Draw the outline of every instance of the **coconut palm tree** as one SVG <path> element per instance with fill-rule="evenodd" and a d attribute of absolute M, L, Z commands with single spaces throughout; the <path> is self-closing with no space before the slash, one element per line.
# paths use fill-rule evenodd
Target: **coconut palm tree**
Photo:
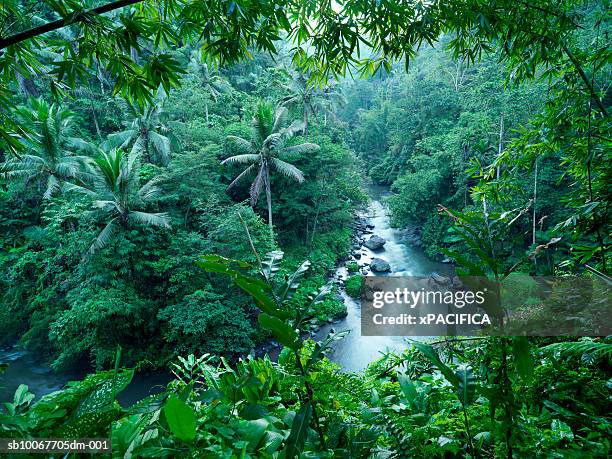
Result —
<path fill-rule="evenodd" d="M 153 213 L 142 210 L 149 203 L 159 196 L 160 191 L 156 184 L 159 180 L 158 176 L 141 186 L 139 172 L 140 168 L 140 155 L 136 153 L 125 154 L 122 149 L 116 149 L 106 152 L 100 149 L 97 157 L 90 161 L 91 174 L 92 178 L 91 182 L 85 185 L 70 184 L 66 188 L 86 195 L 92 198 L 93 215 L 105 221 L 106 225 L 93 242 L 84 257 L 87 258 L 110 242 L 114 234 L 121 230 L 128 229 L 132 224 L 160 227 L 170 227 L 170 221 L 167 213 Z"/>
<path fill-rule="evenodd" d="M 83 163 L 87 158 L 74 154 L 79 151 L 90 151 L 93 147 L 82 139 L 70 136 L 75 114 L 56 105 L 50 105 L 41 98 L 36 99 L 31 98 L 27 107 L 19 107 L 18 114 L 30 133 L 21 140 L 26 150 L 18 157 L 9 158 L 2 166 L 1 170 L 7 178 L 25 179 L 26 184 L 34 183 L 41 192 L 44 199 L 48 199 L 60 191 L 63 183 L 72 180 L 79 179 L 84 173 Z"/>
<path fill-rule="evenodd" d="M 279 104 L 288 107 L 299 107 L 302 112 L 302 120 L 304 124 L 304 133 L 307 134 L 310 116 L 315 115 L 320 112 L 324 112 L 327 118 L 327 113 L 333 113 L 336 107 L 344 101 L 344 97 L 335 87 L 335 83 L 330 83 L 326 88 L 318 88 L 310 82 L 308 76 L 302 73 L 294 73 L 289 84 L 283 85 L 283 87 L 288 93 L 286 96 L 280 99 Z"/>
<path fill-rule="evenodd" d="M 128 108 L 134 117 L 131 122 L 126 123 L 126 130 L 109 135 L 104 147 L 109 149 L 118 147 L 125 150 L 132 144 L 130 155 L 135 154 L 141 155 L 149 162 L 165 165 L 169 162 L 172 151 L 176 149 L 177 142 L 170 129 L 163 121 L 164 116 L 162 96 L 158 96 L 157 100 L 143 109 L 137 109 L 129 103 Z"/>
<path fill-rule="evenodd" d="M 200 63 L 196 57 L 193 57 L 189 64 L 191 68 L 197 76 L 203 88 L 212 99 L 216 102 L 219 96 L 226 91 L 229 84 L 223 77 L 213 71 L 211 71 L 206 63 Z M 210 128 L 208 98 L 205 99 L 205 109 L 206 123 Z"/>
<path fill-rule="evenodd" d="M 315 151 L 319 149 L 318 145 L 311 143 L 304 143 L 292 146 L 286 146 L 287 142 L 293 137 L 304 130 L 304 125 L 302 121 L 297 120 L 287 127 L 283 127 L 288 113 L 285 107 L 279 106 L 275 111 L 270 103 L 260 102 L 252 121 L 252 137 L 250 141 L 236 136 L 228 136 L 227 140 L 240 153 L 224 160 L 221 164 L 237 164 L 248 165 L 229 185 L 228 190 L 235 186 L 238 182 L 249 175 L 256 174 L 250 188 L 250 198 L 252 207 L 256 206 L 261 190 L 265 190 L 267 202 L 268 220 L 271 235 L 273 236 L 272 207 L 270 180 L 270 175 L 273 170 L 292 180 L 299 182 L 304 182 L 304 175 L 297 167 L 279 158 L 280 155 L 288 155 Z"/>

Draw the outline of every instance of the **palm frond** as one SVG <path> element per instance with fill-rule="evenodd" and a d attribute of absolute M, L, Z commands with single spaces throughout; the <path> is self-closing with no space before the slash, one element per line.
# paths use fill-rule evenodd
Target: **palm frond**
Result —
<path fill-rule="evenodd" d="M 286 177 L 294 180 L 298 182 L 304 182 L 304 177 L 303 172 L 293 165 L 281 160 L 277 158 L 272 158 L 271 162 L 274 168 L 280 173 Z"/>
<path fill-rule="evenodd" d="M 227 158 L 220 163 L 224 165 L 227 164 L 245 164 L 258 162 L 261 159 L 259 154 L 242 154 L 233 156 Z"/>
<path fill-rule="evenodd" d="M 229 190 L 235 186 L 237 185 L 240 180 L 254 172 L 257 167 L 259 167 L 259 164 L 255 163 L 256 164 L 252 164 L 248 167 L 241 173 L 229 184 L 227 189 Z"/>
<path fill-rule="evenodd" d="M 146 140 L 141 136 L 139 136 L 134 143 L 131 150 L 130 151 L 130 156 L 134 157 L 136 155 L 140 155 L 145 154 L 147 153 Z"/>
<path fill-rule="evenodd" d="M 282 133 L 273 133 L 266 138 L 262 146 L 267 149 L 273 151 L 281 148 L 284 143 L 284 137 Z"/>
<path fill-rule="evenodd" d="M 255 207 L 257 203 L 265 182 L 265 169 L 262 164 L 260 168 L 258 173 L 255 179 L 252 183 L 250 189 L 250 199 L 251 207 Z"/>
<path fill-rule="evenodd" d="M 124 148 L 134 139 L 138 137 L 138 131 L 135 129 L 128 129 L 121 132 L 111 134 L 107 136 L 107 141 L 103 143 L 103 146 L 109 148 L 114 148 L 119 147 Z"/>
<path fill-rule="evenodd" d="M 83 257 L 83 261 L 86 261 L 99 250 L 103 248 L 109 244 L 118 227 L 116 224 L 116 218 L 111 219 L 93 242 Z"/>
<path fill-rule="evenodd" d="M 283 153 L 292 154 L 304 154 L 313 153 L 320 150 L 320 146 L 316 144 L 312 143 L 304 143 L 298 145 L 287 147 L 283 149 Z"/>
<path fill-rule="evenodd" d="M 99 152 L 99 148 L 95 145 L 80 138 L 71 137 L 66 139 L 66 145 L 72 150 L 83 152 L 93 156 Z"/>
<path fill-rule="evenodd" d="M 167 213 L 152 213 L 137 211 L 129 211 L 128 217 L 132 222 L 140 224 L 162 227 L 170 228 L 170 219 Z"/>
<path fill-rule="evenodd" d="M 584 338 L 580 340 L 572 342 L 561 342 L 548 345 L 541 348 L 542 352 L 553 353 L 559 353 L 563 356 L 574 357 L 579 357 L 585 354 L 588 354 L 595 358 L 608 359 L 612 360 L 612 342 L 607 342 L 603 340 L 594 340 L 591 338 Z"/>
<path fill-rule="evenodd" d="M 226 140 L 241 154 L 249 154 L 253 152 L 253 147 L 251 143 L 245 139 L 237 136 L 227 136 Z"/>
<path fill-rule="evenodd" d="M 276 110 L 274 114 L 274 119 L 272 127 L 272 133 L 276 133 L 280 131 L 288 115 L 288 109 L 284 106 L 280 105 Z"/>
<path fill-rule="evenodd" d="M 139 189 L 137 194 L 142 200 L 146 202 L 151 200 L 159 196 L 162 190 L 156 185 L 165 178 L 162 176 L 157 176 L 150 180 L 146 183 Z"/>
<path fill-rule="evenodd" d="M 86 195 L 92 197 L 96 196 L 98 194 L 93 190 L 83 186 L 68 182 L 63 183 L 63 192 L 75 192 Z"/>
<path fill-rule="evenodd" d="M 149 139 L 153 147 L 156 152 L 158 161 L 163 165 L 165 165 L 169 162 L 170 158 L 171 150 L 171 143 L 169 138 L 158 133 L 151 131 L 149 133 Z"/>
<path fill-rule="evenodd" d="M 252 124 L 254 132 L 254 138 L 258 139 L 257 143 L 261 143 L 273 132 L 274 118 L 274 112 L 272 106 L 265 102 L 261 102 L 257 105 L 257 109 L 252 121 Z"/>
<path fill-rule="evenodd" d="M 305 123 L 301 120 L 296 120 L 291 123 L 291 125 L 286 128 L 282 130 L 282 132 L 287 138 L 291 138 L 299 134 L 304 132 L 306 127 Z"/>
<path fill-rule="evenodd" d="M 61 190 L 61 184 L 59 180 L 55 176 L 49 175 L 47 179 L 46 189 L 43 195 L 43 199 L 49 199 L 55 194 Z"/>

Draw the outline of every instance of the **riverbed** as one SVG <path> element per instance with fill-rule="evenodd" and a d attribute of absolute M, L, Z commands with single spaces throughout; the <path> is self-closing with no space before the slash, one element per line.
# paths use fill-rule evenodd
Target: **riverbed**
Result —
<path fill-rule="evenodd" d="M 405 231 L 391 227 L 388 207 L 385 202 L 390 193 L 387 188 L 372 186 L 368 189 L 371 200 L 365 215 L 370 227 L 370 235 L 378 235 L 386 240 L 383 250 L 375 252 L 362 245 L 358 250 L 360 258 L 356 261 L 363 270 L 375 256 L 390 263 L 391 273 L 368 273 L 368 275 L 421 276 L 428 276 L 435 272 L 442 274 L 450 274 L 453 268 L 449 265 L 432 261 L 427 257 L 422 249 L 408 242 Z M 343 339 L 334 343 L 332 351 L 327 355 L 330 359 L 341 366 L 344 371 L 360 371 L 366 368 L 368 364 L 379 358 L 387 351 L 398 351 L 404 349 L 407 345 L 405 337 L 389 336 L 362 336 L 360 332 L 361 326 L 361 311 L 360 300 L 351 298 L 341 286 L 338 291 L 347 308 L 347 316 L 340 321 L 321 328 L 314 337 L 318 340 L 324 339 L 332 328 L 337 332 L 347 330 L 351 331 Z M 348 275 L 347 268 L 341 265 L 336 272 L 333 280 L 345 280 Z"/>
<path fill-rule="evenodd" d="M 407 242 L 405 232 L 391 227 L 388 209 L 385 200 L 389 193 L 385 187 L 369 187 L 371 201 L 363 216 L 369 224 L 369 233 L 378 235 L 386 240 L 384 250 L 375 252 L 362 245 L 358 248 L 359 254 L 358 264 L 365 270 L 374 256 L 389 262 L 391 269 L 391 275 L 416 276 L 428 276 L 434 272 L 448 274 L 451 270 L 451 266 L 431 261 L 419 247 Z M 319 340 L 325 338 L 332 328 L 336 331 L 348 330 L 350 333 L 343 339 L 335 343 L 328 357 L 342 367 L 343 371 L 360 371 L 388 350 L 400 350 L 407 346 L 404 337 L 382 336 L 361 336 L 361 310 L 359 301 L 348 296 L 341 285 L 338 292 L 347 307 L 347 316 L 338 322 L 324 326 L 313 337 Z M 6 371 L 0 375 L 0 402 L 11 400 L 16 389 L 21 384 L 27 384 L 30 390 L 38 398 L 59 389 L 69 380 L 83 379 L 84 372 L 56 373 L 36 360 L 32 354 L 15 349 L 0 349 L 0 363 L 8 364 Z M 172 377 L 168 372 L 137 373 L 130 386 L 118 396 L 119 401 L 126 406 L 150 394 L 159 392 Z M 331 280 L 341 284 L 348 275 L 346 267 L 340 265 Z"/>

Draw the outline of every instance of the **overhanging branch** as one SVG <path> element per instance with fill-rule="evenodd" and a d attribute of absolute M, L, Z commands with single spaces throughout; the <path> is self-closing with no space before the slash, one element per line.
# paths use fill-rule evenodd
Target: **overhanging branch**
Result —
<path fill-rule="evenodd" d="M 0 39 L 0 50 L 4 49 L 10 46 L 52 31 L 57 30 L 75 23 L 81 22 L 86 15 L 93 14 L 103 14 L 123 7 L 142 2 L 144 0 L 118 0 L 89 10 L 84 13 L 69 19 L 63 19 L 55 21 L 17 33 L 6 38 Z"/>

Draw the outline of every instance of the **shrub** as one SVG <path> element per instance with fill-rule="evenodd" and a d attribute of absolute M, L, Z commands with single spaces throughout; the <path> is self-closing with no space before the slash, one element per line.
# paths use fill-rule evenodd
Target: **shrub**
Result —
<path fill-rule="evenodd" d="M 346 280 L 345 285 L 345 289 L 348 295 L 354 298 L 360 298 L 363 282 L 363 276 L 359 274 L 360 275 L 355 275 L 351 276 Z"/>

